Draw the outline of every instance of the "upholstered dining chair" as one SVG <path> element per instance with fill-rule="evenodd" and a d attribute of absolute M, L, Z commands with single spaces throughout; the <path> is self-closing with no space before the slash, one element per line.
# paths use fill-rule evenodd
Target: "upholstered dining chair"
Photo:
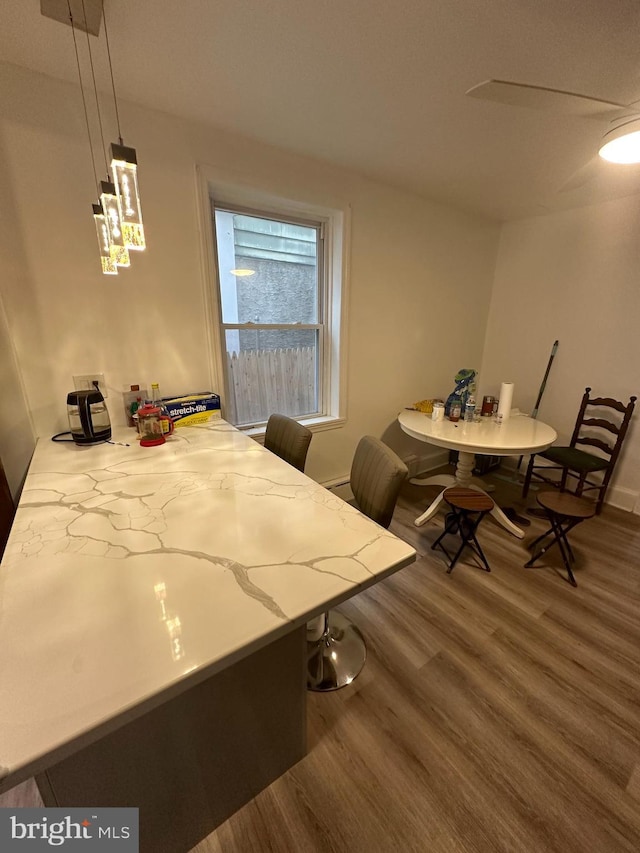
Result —
<path fill-rule="evenodd" d="M 389 528 L 401 486 L 408 475 L 408 469 L 402 460 L 383 442 L 371 436 L 364 436 L 358 443 L 351 466 L 350 483 L 357 508 L 365 515 L 385 528 Z M 362 670 L 366 659 L 366 643 L 359 628 L 335 610 L 324 612 L 321 637 L 308 643 L 308 688 L 313 691 L 332 691 L 350 684 Z"/>
<path fill-rule="evenodd" d="M 568 446 L 554 446 L 531 456 L 523 485 L 523 497 L 527 497 L 532 477 L 578 496 L 588 491 L 596 491 L 596 515 L 601 512 L 607 490 L 625 438 L 637 397 L 632 395 L 626 404 L 611 398 L 599 397 L 590 397 L 591 388 L 587 386 L 583 396 L 572 436 Z M 553 471 L 561 472 L 559 480 L 545 476 Z M 577 480 L 574 488 L 567 488 L 568 477 Z M 544 462 L 537 462 L 539 456 Z M 588 447 L 588 451 L 581 448 Z"/>
<path fill-rule="evenodd" d="M 307 454 L 312 435 L 311 431 L 295 420 L 282 414 L 272 414 L 268 420 L 265 433 L 264 446 L 269 450 L 300 471 L 304 471 Z"/>

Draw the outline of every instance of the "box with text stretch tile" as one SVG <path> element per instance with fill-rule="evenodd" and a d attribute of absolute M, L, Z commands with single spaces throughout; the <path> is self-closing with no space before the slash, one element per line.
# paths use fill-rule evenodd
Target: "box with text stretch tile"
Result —
<path fill-rule="evenodd" d="M 179 397 L 163 398 L 162 402 L 174 422 L 176 428 L 184 426 L 191 426 L 195 424 L 207 423 L 221 418 L 220 401 L 219 395 L 211 392 L 200 392 Z"/>

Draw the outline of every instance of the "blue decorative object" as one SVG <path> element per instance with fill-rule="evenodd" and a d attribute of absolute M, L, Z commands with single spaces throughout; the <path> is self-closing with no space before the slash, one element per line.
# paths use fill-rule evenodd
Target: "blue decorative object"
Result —
<path fill-rule="evenodd" d="M 461 369 L 455 376 L 456 387 L 447 398 L 445 405 L 445 416 L 449 417 L 452 403 L 459 403 L 461 408 L 461 412 L 464 412 L 468 397 L 475 396 L 476 390 L 476 371 L 472 369 Z"/>

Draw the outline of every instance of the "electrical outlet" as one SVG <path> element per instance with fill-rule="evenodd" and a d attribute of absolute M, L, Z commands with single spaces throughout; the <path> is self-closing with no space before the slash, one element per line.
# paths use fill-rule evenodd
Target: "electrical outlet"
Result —
<path fill-rule="evenodd" d="M 74 375 L 73 378 L 75 390 L 91 390 L 95 387 L 93 383 L 96 381 L 104 398 L 108 396 L 107 388 L 103 373 L 95 373 L 93 374 L 86 374 Z"/>

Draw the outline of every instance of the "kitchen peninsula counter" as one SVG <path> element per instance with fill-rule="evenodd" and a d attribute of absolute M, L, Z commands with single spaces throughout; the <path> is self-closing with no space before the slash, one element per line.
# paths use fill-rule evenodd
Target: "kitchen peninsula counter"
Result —
<path fill-rule="evenodd" d="M 305 754 L 305 622 L 415 560 L 415 550 L 222 420 L 212 425 L 178 429 L 162 447 L 141 448 L 132 430 L 115 431 L 114 442 L 86 447 L 40 439 L 34 454 L 0 571 L 0 791 L 35 774 L 46 805 L 139 805 L 142 851 L 184 851 Z M 167 816 L 167 801 L 177 808 Z"/>

